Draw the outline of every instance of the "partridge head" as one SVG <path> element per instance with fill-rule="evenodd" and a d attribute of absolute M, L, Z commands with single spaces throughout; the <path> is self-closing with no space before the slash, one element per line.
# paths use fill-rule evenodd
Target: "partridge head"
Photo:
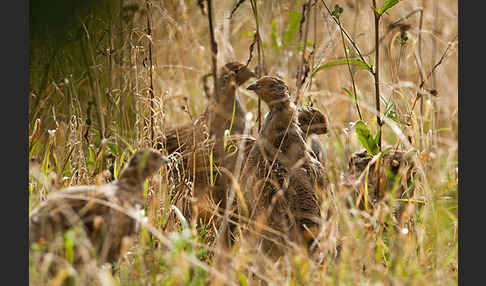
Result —
<path fill-rule="evenodd" d="M 248 86 L 247 89 L 255 92 L 270 108 L 275 105 L 279 103 L 286 102 L 290 102 L 290 95 L 288 87 L 284 81 L 275 77 L 271 76 L 264 76 L 259 79 L 255 83 Z"/>

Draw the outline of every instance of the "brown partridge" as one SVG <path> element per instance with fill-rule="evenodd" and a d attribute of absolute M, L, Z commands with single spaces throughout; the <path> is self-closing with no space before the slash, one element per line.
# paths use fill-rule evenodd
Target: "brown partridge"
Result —
<path fill-rule="evenodd" d="M 328 134 L 328 121 L 326 116 L 318 109 L 313 107 L 308 106 L 306 107 L 298 107 L 298 118 L 300 126 L 304 134 L 304 138 L 306 142 L 310 145 L 312 151 L 312 155 L 320 161 L 324 166 L 326 163 L 325 150 L 321 143 L 319 142 L 318 135 L 324 134 Z"/>
<path fill-rule="evenodd" d="M 243 106 L 236 97 L 236 88 L 255 75 L 247 66 L 237 62 L 230 62 L 221 68 L 218 78 L 218 90 L 212 94 L 210 102 L 201 116 L 195 121 L 185 125 L 165 130 L 166 144 L 166 148 L 169 154 L 178 153 L 181 158 L 180 163 L 177 167 L 178 172 L 171 171 L 171 176 L 177 184 L 182 184 L 182 187 L 187 186 L 187 181 L 192 183 L 194 192 L 192 195 L 192 201 L 205 200 L 201 196 L 208 196 L 208 191 L 211 187 L 211 179 L 213 174 L 213 182 L 216 171 L 211 175 L 210 156 L 213 155 L 214 162 L 218 162 L 222 154 L 214 151 L 214 136 L 217 131 L 231 130 L 231 134 L 243 134 L 245 126 L 245 118 L 246 112 Z M 190 217 L 192 212 L 190 204 L 182 202 L 183 213 Z M 220 201 L 224 196 L 223 192 L 217 192 L 218 196 L 213 200 Z M 179 187 L 174 191 L 181 192 L 181 188 Z M 214 100 L 217 94 L 220 101 Z"/>
<path fill-rule="evenodd" d="M 359 201 L 358 205 L 361 209 L 365 209 L 364 198 L 364 185 L 367 167 L 369 166 L 367 182 L 368 195 L 367 200 L 369 209 L 386 195 L 385 194 L 393 192 L 393 199 L 413 199 L 413 180 L 416 170 L 413 158 L 414 152 L 408 152 L 397 150 L 391 150 L 383 155 L 383 159 L 382 168 L 380 174 L 380 194 L 376 194 L 377 184 L 378 180 L 377 173 L 376 162 L 371 163 L 372 158 L 366 150 L 361 150 L 353 154 L 349 160 L 349 168 L 345 174 L 345 187 L 350 187 L 355 190 L 352 194 L 355 199 Z M 393 206 L 394 210 L 395 218 L 400 219 L 408 202 L 395 201 Z"/>
<path fill-rule="evenodd" d="M 318 109 L 313 107 L 298 107 L 298 120 L 302 130 L 305 130 L 304 134 L 304 139 L 310 143 L 314 154 L 310 154 L 314 156 L 324 165 L 325 161 L 322 155 L 324 150 L 317 138 L 318 135 L 327 133 L 328 123 L 327 117 Z M 240 151 L 238 152 L 227 152 L 225 158 L 226 166 L 233 170 L 240 152 L 242 152 L 243 161 L 245 161 L 256 140 L 254 137 L 235 134 L 237 135 L 232 135 L 227 138 L 227 149 L 231 151 Z M 210 205 L 207 199 L 199 198 L 198 207 L 202 217 L 210 218 L 214 212 L 214 205 Z M 209 154 L 214 142 L 212 144 L 207 146 L 205 152 L 198 152 L 198 154 Z M 198 160 L 205 160 L 199 157 Z M 220 204 L 220 208 L 224 205 Z"/>
<path fill-rule="evenodd" d="M 208 141 L 213 132 L 209 130 L 211 125 L 215 128 L 230 129 L 232 134 L 239 134 L 243 133 L 246 112 L 236 97 L 236 88 L 255 75 L 252 71 L 242 64 L 237 62 L 230 62 L 225 65 L 219 73 L 218 84 L 219 103 L 213 105 L 213 101 L 207 106 L 201 116 L 193 122 L 178 127 L 170 128 L 165 130 L 165 148 L 169 155 L 178 152 L 182 157 L 183 164 L 178 168 L 185 171 L 185 176 L 196 185 L 201 185 L 201 189 L 210 184 L 210 176 L 208 176 L 209 166 L 209 158 L 210 152 L 206 152 L 208 145 L 213 146 Z M 200 189 L 198 186 L 194 189 Z"/>
<path fill-rule="evenodd" d="M 247 206 L 249 206 L 249 219 L 257 222 L 257 233 L 259 224 L 264 226 L 262 234 L 273 239 L 263 239 L 263 247 L 267 250 L 276 249 L 278 254 L 280 250 L 275 242 L 283 244 L 289 241 L 310 243 L 312 237 L 317 233 L 320 227 L 320 207 L 321 197 L 318 193 L 320 189 L 324 191 L 328 183 L 326 171 L 319 161 L 313 157 L 305 142 L 303 133 L 298 120 L 298 110 L 291 100 L 288 87 L 283 80 L 271 76 L 264 76 L 247 88 L 254 91 L 268 106 L 270 111 L 266 116 L 258 137 L 248 156 L 242 173 L 241 182 Z M 273 237 L 271 232 L 264 230 L 266 226 L 281 232 L 283 236 Z"/>
<path fill-rule="evenodd" d="M 298 121 L 300 126 L 305 138 L 312 134 L 316 134 L 319 135 L 328 133 L 328 121 L 326 116 L 318 109 L 310 106 L 296 108 L 298 109 Z"/>
<path fill-rule="evenodd" d="M 218 128 L 230 129 L 230 125 L 231 125 L 231 134 L 240 134 L 243 133 L 246 112 L 243 107 L 235 96 L 236 88 L 252 77 L 255 77 L 255 74 L 243 64 L 236 62 L 227 63 L 223 68 L 221 68 L 218 83 L 219 90 L 217 91 L 222 96 L 219 96 L 219 106 L 216 106 L 214 104 L 208 104 L 201 116 L 194 121 L 184 125 L 167 129 L 164 132 L 165 133 L 166 141 L 165 141 L 165 147 L 169 155 L 177 151 L 183 155 L 194 150 L 194 145 L 204 141 L 208 139 L 208 125 L 211 125 L 210 115 L 216 112 L 216 108 L 218 111 L 213 121 L 222 121 L 223 123 L 222 126 L 218 126 Z M 235 113 L 232 125 L 231 125 L 233 111 L 235 109 Z"/>
<path fill-rule="evenodd" d="M 317 136 L 323 134 L 327 134 L 328 130 L 328 122 L 327 118 L 319 109 L 312 107 L 297 107 L 298 115 L 298 122 L 300 127 L 303 132 L 303 137 L 306 142 L 308 142 L 310 137 L 315 140 L 310 142 L 312 150 L 315 152 L 322 148 L 321 146 L 314 147 L 314 144 L 319 144 L 317 140 Z M 252 137 L 248 136 L 235 136 L 237 135 L 228 137 L 228 145 L 232 145 L 234 147 L 239 148 L 241 141 L 244 141 L 243 148 L 244 156 L 245 160 L 248 156 L 248 155 L 256 140 Z M 238 153 L 232 153 L 227 156 L 236 156 Z M 315 153 L 316 157 L 319 158 L 318 153 Z"/>
<path fill-rule="evenodd" d="M 144 201 L 143 197 L 144 181 L 153 174 L 168 161 L 158 151 L 151 149 L 145 149 L 134 153 L 117 179 L 111 183 L 97 186 L 91 185 L 69 187 L 52 193 L 32 211 L 29 220 L 29 243 L 52 244 L 55 251 L 63 251 L 62 238 L 66 231 L 71 230 L 80 235 L 79 241 L 84 241 L 88 243 L 76 245 L 77 252 L 74 259 L 75 262 L 83 262 L 90 257 L 90 252 L 97 256 L 99 262 L 114 262 L 119 258 L 121 249 L 126 246 L 127 242 L 132 241 L 136 232 L 137 221 L 130 216 L 137 215 L 137 211 L 143 207 Z M 55 243 L 60 240 L 60 245 Z"/>

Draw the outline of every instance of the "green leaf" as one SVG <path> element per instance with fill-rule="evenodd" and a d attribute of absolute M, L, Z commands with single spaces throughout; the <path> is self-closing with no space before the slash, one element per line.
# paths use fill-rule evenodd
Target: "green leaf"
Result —
<path fill-rule="evenodd" d="M 272 31 L 270 35 L 271 37 L 271 41 L 272 47 L 277 54 L 281 53 L 280 52 L 280 48 L 279 41 L 278 37 L 276 33 Z"/>
<path fill-rule="evenodd" d="M 384 118 L 388 118 L 392 120 L 397 123 L 402 124 L 407 124 L 405 120 L 393 109 L 394 104 L 392 103 L 390 103 L 387 107 L 383 115 L 383 117 L 380 122 L 384 123 L 384 121 L 383 118 Z"/>
<path fill-rule="evenodd" d="M 370 68 L 374 67 L 373 66 L 373 58 L 370 56 L 368 56 Z"/>
<path fill-rule="evenodd" d="M 348 61 L 345 59 L 341 59 L 339 60 L 331 61 L 318 67 L 313 71 L 312 76 L 316 73 L 325 68 L 340 65 L 345 65 L 349 63 L 350 64 L 358 66 L 363 69 L 367 71 L 372 72 L 371 67 L 366 64 L 366 63 L 359 59 L 349 59 Z"/>
<path fill-rule="evenodd" d="M 44 156 L 41 168 L 41 172 L 44 174 L 46 174 L 50 171 L 49 160 L 51 149 L 52 142 L 49 142 L 47 148 L 46 147 L 46 152 Z"/>
<path fill-rule="evenodd" d="M 292 43 L 294 39 L 294 35 L 298 30 L 299 24 L 302 17 L 302 16 L 301 12 L 297 11 L 290 11 L 289 14 L 288 28 L 284 31 L 283 40 L 283 46 L 286 47 L 287 45 Z"/>
<path fill-rule="evenodd" d="M 386 0 L 383 4 L 376 12 L 380 17 L 383 13 L 384 13 L 389 9 L 398 3 L 401 0 Z"/>
<path fill-rule="evenodd" d="M 240 34 L 240 38 L 253 38 L 253 34 L 255 34 L 251 31 L 244 31 Z"/>
<path fill-rule="evenodd" d="M 271 26 L 272 30 L 270 35 L 271 37 L 271 41 L 272 47 L 277 54 L 281 53 L 280 52 L 280 41 L 279 37 L 276 32 L 277 26 L 275 17 L 271 22 Z"/>
<path fill-rule="evenodd" d="M 388 106 L 388 103 L 383 95 L 380 95 L 381 102 L 386 106 Z"/>
<path fill-rule="evenodd" d="M 379 153 L 379 148 L 375 139 L 372 133 L 369 129 L 364 121 L 360 120 L 358 120 L 354 125 L 359 140 L 363 147 L 367 150 L 369 154 L 373 156 Z"/>
<path fill-rule="evenodd" d="M 276 20 L 274 17 L 271 22 L 271 27 L 272 31 L 274 31 L 275 33 L 277 26 Z"/>
<path fill-rule="evenodd" d="M 384 155 L 393 149 L 391 148 L 393 147 L 387 147 L 386 149 L 382 151 L 382 155 Z"/>

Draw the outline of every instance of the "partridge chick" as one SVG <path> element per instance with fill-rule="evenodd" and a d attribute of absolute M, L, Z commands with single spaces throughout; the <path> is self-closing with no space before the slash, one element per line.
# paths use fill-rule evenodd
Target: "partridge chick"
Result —
<path fill-rule="evenodd" d="M 183 156 L 181 162 L 176 168 L 182 172 L 171 172 L 171 177 L 177 182 L 183 182 L 184 187 L 187 181 L 193 182 L 193 189 L 192 200 L 196 202 L 196 205 L 206 205 L 208 199 L 203 197 L 208 196 L 211 188 L 211 168 L 209 159 L 211 154 L 213 155 L 213 161 L 218 162 L 221 152 L 215 152 L 214 134 L 218 131 L 223 131 L 227 129 L 231 129 L 231 134 L 243 134 L 245 126 L 245 118 L 246 112 L 243 106 L 236 97 L 236 88 L 255 75 L 247 66 L 237 62 L 229 62 L 220 71 L 218 79 L 218 90 L 211 96 L 215 97 L 217 93 L 220 101 L 212 100 L 208 105 L 202 115 L 195 121 L 185 125 L 165 130 L 166 138 L 166 147 L 169 154 L 176 152 Z M 192 217 L 192 207 L 188 204 L 182 201 L 182 209 L 184 214 L 188 217 Z M 216 203 L 221 202 L 224 197 L 224 191 L 218 190 L 214 199 Z M 175 188 L 178 193 L 181 188 Z M 225 167 L 232 169 L 229 165 Z"/>
<path fill-rule="evenodd" d="M 220 71 L 220 75 L 218 79 L 219 95 L 220 93 L 218 106 L 212 104 L 208 104 L 201 116 L 194 121 L 184 125 L 173 128 L 169 128 L 164 131 L 166 138 L 165 147 L 169 155 L 177 151 L 183 155 L 194 150 L 194 144 L 202 142 L 208 139 L 208 125 L 214 125 L 215 120 L 222 122 L 222 126 L 218 126 L 218 128 L 229 129 L 233 115 L 233 107 L 235 107 L 235 114 L 233 119 L 232 130 L 232 134 L 239 134 L 243 133 L 246 112 L 241 104 L 235 96 L 236 88 L 245 82 L 250 78 L 256 75 L 243 64 L 236 62 L 229 62 Z M 211 114 L 217 111 L 216 116 L 213 117 L 212 122 L 210 122 Z"/>
<path fill-rule="evenodd" d="M 324 149 L 318 139 L 318 135 L 327 133 L 328 123 L 327 117 L 318 109 L 313 107 L 298 107 L 298 119 L 300 127 L 304 132 L 304 138 L 312 149 L 311 155 L 318 159 L 324 167 L 325 164 Z M 227 152 L 225 158 L 225 164 L 228 169 L 234 170 L 238 156 L 242 153 L 243 162 L 245 161 L 256 140 L 254 137 L 238 134 L 227 137 L 227 148 L 231 152 Z M 207 198 L 199 197 L 197 202 L 198 212 L 200 213 L 200 217 L 210 218 L 213 214 L 215 205 L 219 204 L 219 208 L 224 209 L 224 201 L 219 203 L 219 200 L 227 198 L 221 195 L 217 197 L 213 197 L 214 204 L 210 204 Z M 210 144 L 205 152 L 201 152 L 201 154 L 209 154 L 212 146 Z M 205 176 L 210 177 L 209 170 L 207 175 Z M 204 158 L 197 158 L 200 160 L 204 160 Z M 223 194 L 227 192 L 219 192 Z M 209 220 L 205 219 L 206 223 Z"/>
<path fill-rule="evenodd" d="M 349 160 L 349 167 L 345 174 L 345 184 L 348 188 L 350 186 L 355 190 L 352 194 L 355 199 L 359 199 L 359 207 L 364 210 L 364 177 L 366 174 L 366 167 L 370 164 L 368 172 L 367 186 L 368 190 L 368 207 L 371 207 L 379 201 L 388 193 L 390 194 L 394 190 L 392 199 L 396 200 L 393 204 L 395 217 L 399 219 L 402 215 L 408 204 L 407 202 L 399 201 L 397 199 L 413 199 L 413 180 L 416 170 L 412 156 L 414 152 L 408 152 L 397 150 L 391 150 L 383 155 L 383 160 L 382 169 L 380 173 L 380 193 L 377 197 L 376 191 L 378 180 L 376 162 L 370 163 L 372 158 L 366 150 L 361 150 L 353 154 Z M 397 183 L 395 190 L 393 189 Z"/>
<path fill-rule="evenodd" d="M 320 206 L 321 198 L 318 194 L 318 189 L 324 190 L 328 184 L 326 171 L 320 162 L 313 157 L 305 142 L 303 131 L 299 125 L 298 110 L 291 100 L 288 87 L 284 81 L 272 76 L 263 76 L 255 84 L 249 85 L 248 89 L 254 91 L 268 106 L 270 110 L 266 116 L 258 137 L 248 156 L 242 173 L 241 182 L 246 202 L 249 207 L 249 218 L 257 221 L 257 232 L 261 231 L 264 236 L 273 238 L 263 240 L 263 247 L 270 252 L 274 249 L 280 252 L 278 244 L 285 244 L 289 241 L 309 243 L 320 227 Z M 283 232 L 284 236 L 274 236 L 271 231 L 265 231 L 266 227 Z M 258 229 L 258 224 L 263 225 L 263 229 Z"/>
<path fill-rule="evenodd" d="M 137 215 L 134 211 L 140 210 L 144 202 L 143 197 L 144 181 L 158 170 L 168 160 L 157 151 L 152 149 L 145 149 L 134 153 L 119 175 L 118 179 L 108 184 L 97 186 L 75 186 L 51 193 L 48 198 L 32 211 L 29 220 L 29 244 L 38 243 L 43 244 L 53 242 L 70 229 L 75 229 L 79 232 L 84 233 L 99 259 L 100 262 L 115 262 L 120 255 L 120 251 L 126 242 L 131 240 L 136 231 L 137 222 L 127 214 Z M 85 259 L 90 250 L 82 249 L 82 245 L 77 245 L 78 252 L 75 259 L 79 262 Z M 63 249 L 61 242 L 60 252 Z"/>

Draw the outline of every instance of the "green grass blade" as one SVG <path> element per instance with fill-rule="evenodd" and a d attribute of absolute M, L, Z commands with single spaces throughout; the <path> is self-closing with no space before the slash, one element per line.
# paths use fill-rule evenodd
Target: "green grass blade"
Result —
<path fill-rule="evenodd" d="M 211 186 L 214 186 L 214 177 L 213 173 L 214 175 L 213 164 L 214 166 L 213 157 L 213 152 L 211 152 L 210 155 L 210 180 Z"/>
<path fill-rule="evenodd" d="M 313 71 L 311 76 L 313 76 L 318 72 L 325 68 L 334 66 L 350 64 L 355 65 L 367 71 L 372 72 L 372 71 L 371 67 L 361 60 L 357 59 L 351 59 L 347 60 L 345 59 L 341 59 L 339 60 L 335 60 L 319 66 Z"/>
<path fill-rule="evenodd" d="M 65 255 L 66 259 L 72 264 L 74 259 L 74 251 L 75 237 L 75 233 L 73 229 L 69 230 L 64 234 L 64 239 Z"/>

